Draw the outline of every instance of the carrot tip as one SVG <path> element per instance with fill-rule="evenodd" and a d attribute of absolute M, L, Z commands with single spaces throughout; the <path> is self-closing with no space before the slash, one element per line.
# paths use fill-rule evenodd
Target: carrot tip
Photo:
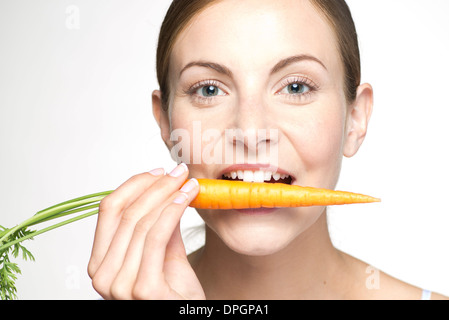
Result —
<path fill-rule="evenodd" d="M 219 180 L 199 179 L 200 191 L 198 195 L 190 204 L 193 207 L 203 209 L 236 209 L 249 208 L 272 207 L 324 206 L 344 204 L 381 202 L 381 199 L 361 194 L 308 187 L 304 187 L 293 185 L 261 183 L 251 182 Z"/>

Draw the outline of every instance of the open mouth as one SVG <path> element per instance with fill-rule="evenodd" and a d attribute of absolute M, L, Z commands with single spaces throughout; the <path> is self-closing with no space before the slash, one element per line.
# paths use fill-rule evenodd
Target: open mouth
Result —
<path fill-rule="evenodd" d="M 264 170 L 238 170 L 226 172 L 222 174 L 221 179 L 225 180 L 229 180 L 251 182 L 279 183 L 289 184 L 293 184 L 292 183 L 294 179 L 288 174 Z"/>

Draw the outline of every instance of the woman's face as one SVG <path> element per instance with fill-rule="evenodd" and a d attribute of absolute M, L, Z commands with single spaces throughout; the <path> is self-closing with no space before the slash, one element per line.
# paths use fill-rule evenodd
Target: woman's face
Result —
<path fill-rule="evenodd" d="M 188 133 L 181 141 L 166 141 L 167 145 L 183 153 L 183 161 L 189 163 L 190 175 L 197 178 L 238 178 L 238 171 L 248 171 L 244 180 L 259 179 L 263 176 L 278 178 L 276 172 L 291 176 L 281 181 L 298 185 L 334 188 L 338 180 L 346 137 L 347 109 L 343 84 L 344 73 L 334 32 L 320 13 L 306 0 L 271 1 L 267 0 L 229 0 L 218 2 L 197 15 L 176 41 L 171 58 L 170 75 L 171 96 L 165 131 Z M 210 228 L 233 250 L 247 255 L 266 255 L 280 250 L 306 230 L 323 214 L 325 207 L 309 207 L 271 210 L 218 211 L 199 210 L 200 214 Z M 225 158 L 226 151 L 234 150 L 231 160 Z M 231 135 L 229 129 L 239 129 L 241 134 Z M 215 134 L 199 136 L 198 132 Z"/>

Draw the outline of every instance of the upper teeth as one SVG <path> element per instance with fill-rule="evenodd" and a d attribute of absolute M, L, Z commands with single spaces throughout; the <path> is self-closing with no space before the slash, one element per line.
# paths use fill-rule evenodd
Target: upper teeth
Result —
<path fill-rule="evenodd" d="M 270 181 L 272 178 L 277 181 L 280 179 L 284 179 L 290 176 L 287 174 L 282 174 L 275 172 L 257 170 L 259 171 L 243 170 L 239 170 L 235 171 L 232 171 L 224 174 L 225 177 L 232 179 L 239 179 L 248 182 L 259 182 Z"/>

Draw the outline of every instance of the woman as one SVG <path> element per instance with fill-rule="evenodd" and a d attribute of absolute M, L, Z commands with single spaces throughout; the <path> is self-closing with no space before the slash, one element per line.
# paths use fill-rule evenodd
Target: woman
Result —
<path fill-rule="evenodd" d="M 343 156 L 350 157 L 356 153 L 364 139 L 372 109 L 373 91 L 369 84 L 360 84 L 360 64 L 356 33 L 349 10 L 344 1 L 300 0 L 271 1 L 267 0 L 175 1 L 168 12 L 161 29 L 157 58 L 160 89 L 153 92 L 153 112 L 163 139 L 172 154 L 184 162 L 167 174 L 160 168 L 132 177 L 101 202 L 95 239 L 88 271 L 95 289 L 106 299 L 392 299 L 420 299 L 425 291 L 381 273 L 374 289 L 366 284 L 368 265 L 334 248 L 328 233 L 325 207 L 317 207 L 259 210 L 197 210 L 206 224 L 206 241 L 204 247 L 187 257 L 180 234 L 179 222 L 183 212 L 198 192 L 197 178 L 258 180 L 262 174 L 264 180 L 274 179 L 286 183 L 333 189 L 337 183 Z M 232 161 L 224 161 L 221 156 L 206 160 L 201 150 L 210 149 L 217 151 L 232 150 Z M 173 134 L 180 131 L 189 133 L 177 144 Z M 211 129 L 219 135 L 203 138 Z M 241 134 L 228 134 L 230 129 L 237 130 Z M 431 298 L 443 298 L 435 293 Z"/>

